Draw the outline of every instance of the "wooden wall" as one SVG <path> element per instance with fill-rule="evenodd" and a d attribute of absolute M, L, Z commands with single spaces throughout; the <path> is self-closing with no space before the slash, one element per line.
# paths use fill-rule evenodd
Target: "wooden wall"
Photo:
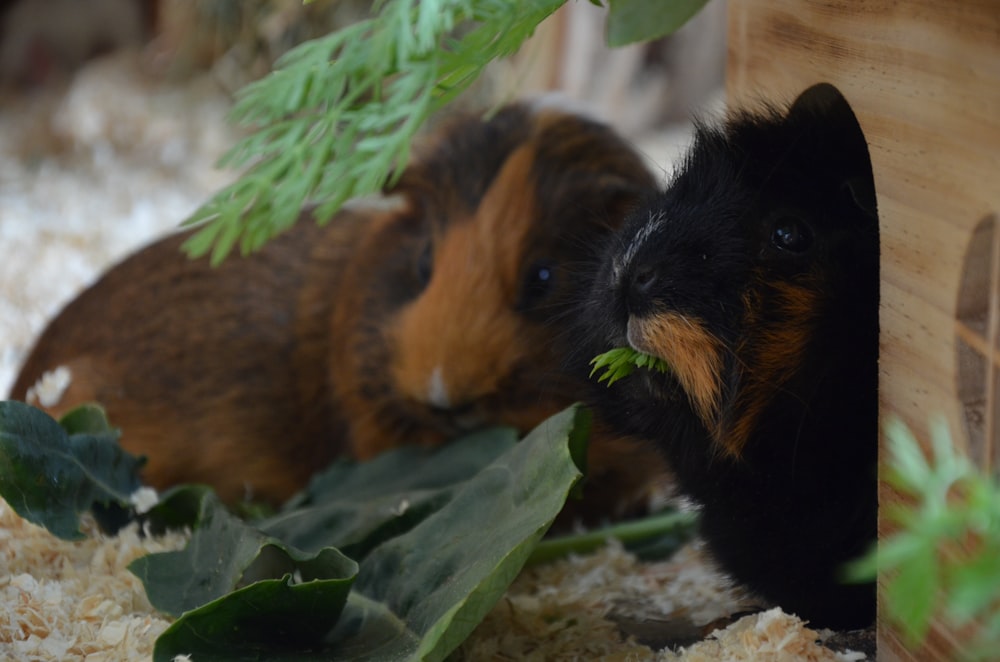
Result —
<path fill-rule="evenodd" d="M 809 84 L 825 80 L 837 86 L 852 104 L 869 141 L 879 206 L 882 254 L 880 394 L 882 416 L 897 414 L 925 441 L 930 413 L 946 415 L 958 445 L 985 468 L 1000 467 L 1000 295 L 1000 81 L 1000 0 L 952 0 L 729 0 L 729 53 L 727 82 L 730 104 L 742 104 L 762 98 L 790 100 Z M 922 651 L 907 653 L 892 628 L 879 624 L 879 659 L 952 659 L 960 638 L 938 623 Z M 883 488 L 882 505 L 894 497 Z"/>

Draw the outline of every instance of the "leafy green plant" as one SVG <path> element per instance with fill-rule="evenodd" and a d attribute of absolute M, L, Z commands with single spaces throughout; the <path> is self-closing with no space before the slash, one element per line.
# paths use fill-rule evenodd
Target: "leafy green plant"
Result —
<path fill-rule="evenodd" d="M 890 418 L 884 428 L 890 455 L 885 479 L 911 502 L 887 506 L 887 517 L 900 527 L 894 534 L 880 541 L 878 547 L 850 568 L 849 575 L 854 579 L 869 579 L 877 574 L 883 575 L 885 612 L 899 626 L 909 645 L 916 647 L 925 639 L 934 616 L 957 628 L 975 625 L 976 634 L 962 653 L 969 660 L 993 659 L 1000 646 L 1000 480 L 977 469 L 966 457 L 954 449 L 946 421 L 936 418 L 931 425 L 931 457 L 929 461 L 912 432 L 898 418 Z"/>
<path fill-rule="evenodd" d="M 649 40 L 674 32 L 688 21 L 706 4 L 708 0 L 608 0 L 609 12 L 607 27 L 607 41 L 610 46 L 622 46 L 633 42 Z M 598 0 L 590 0 L 595 4 L 603 4 Z"/>
<path fill-rule="evenodd" d="M 508 430 L 486 432 L 455 442 L 457 465 L 449 461 L 451 447 L 437 452 L 407 447 L 387 454 L 367 466 L 339 463 L 323 474 L 285 512 L 251 526 L 231 516 L 209 495 L 203 501 L 199 526 L 186 550 L 145 557 L 132 564 L 156 607 L 182 616 L 157 642 L 155 660 L 195 652 L 195 658 L 225 653 L 281 659 L 440 659 L 457 646 L 499 598 L 560 509 L 571 487 L 581 475 L 572 457 L 581 455 L 588 427 L 583 410 L 574 409 L 552 418 L 517 445 Z M 491 522 L 491 536 L 482 536 L 481 522 Z M 348 560 L 335 547 L 356 550 Z M 221 549 L 228 562 L 221 570 L 217 559 Z M 300 552 L 296 543 L 302 540 L 313 552 Z M 387 526 L 393 519 L 405 522 L 399 527 Z"/>
<path fill-rule="evenodd" d="M 142 517 L 146 529 L 191 528 L 191 540 L 183 550 L 150 555 L 133 561 L 130 568 L 143 582 L 152 605 L 178 619 L 157 641 L 153 659 L 159 662 L 185 653 L 199 660 L 227 659 L 322 660 L 354 659 L 442 659 L 463 640 L 499 598 L 531 555 L 581 476 L 590 419 L 585 409 L 573 406 L 543 423 L 519 442 L 510 429 L 487 430 L 453 442 L 440 449 L 400 448 L 367 463 L 338 462 L 317 477 L 276 515 L 250 523 L 231 514 L 207 486 L 182 486 L 168 491 Z M 0 494 L 19 514 L 67 539 L 80 537 L 79 515 L 98 504 L 130 507 L 142 463 L 118 448 L 117 434 L 96 406 L 76 410 L 57 423 L 40 410 L 19 402 L 0 402 Z M 682 517 L 643 529 L 649 537 L 659 538 L 688 524 Z M 565 540 L 554 553 L 566 553 Z"/>
<path fill-rule="evenodd" d="M 316 219 L 325 223 L 348 199 L 378 191 L 407 161 L 413 137 L 428 117 L 466 89 L 492 60 L 513 54 L 543 20 L 567 0 L 380 0 L 374 4 L 374 17 L 303 44 L 281 58 L 270 75 L 242 89 L 232 115 L 234 121 L 254 131 L 223 157 L 223 166 L 247 169 L 241 178 L 215 195 L 186 221 L 186 225 L 205 224 L 188 242 L 186 248 L 195 257 L 211 252 L 212 262 L 220 262 L 238 242 L 242 252 L 252 251 L 295 222 L 304 203 L 317 202 Z M 609 0 L 608 36 L 613 46 L 656 37 L 677 29 L 708 0 Z"/>
<path fill-rule="evenodd" d="M 145 461 L 124 453 L 118 445 L 119 431 L 109 425 L 102 409 L 95 406 L 86 406 L 73 410 L 57 422 L 33 407 L 14 402 L 0 402 L 0 494 L 21 517 L 33 523 L 44 526 L 57 536 L 70 540 L 82 538 L 80 515 L 100 507 L 102 512 L 115 503 L 128 509 L 132 496 L 140 486 L 138 472 Z"/>
<path fill-rule="evenodd" d="M 669 371 L 669 365 L 660 358 L 640 352 L 629 347 L 622 347 L 607 351 L 593 358 L 590 363 L 593 367 L 589 377 L 593 377 L 599 370 L 604 369 L 603 373 L 599 376 L 598 381 L 602 382 L 606 381 L 609 387 L 617 381 L 628 376 L 637 368 L 649 369 L 656 372 L 665 373 Z"/>

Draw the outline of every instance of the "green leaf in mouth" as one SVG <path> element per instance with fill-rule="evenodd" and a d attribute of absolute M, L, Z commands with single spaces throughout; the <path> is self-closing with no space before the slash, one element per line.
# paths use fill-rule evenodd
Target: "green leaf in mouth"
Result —
<path fill-rule="evenodd" d="M 664 360 L 654 356 L 640 352 L 630 347 L 620 347 L 605 352 L 593 358 L 590 363 L 593 367 L 589 377 L 593 376 L 604 367 L 604 371 L 598 378 L 599 383 L 606 381 L 609 387 L 617 381 L 631 374 L 636 367 L 666 373 L 670 368 Z"/>

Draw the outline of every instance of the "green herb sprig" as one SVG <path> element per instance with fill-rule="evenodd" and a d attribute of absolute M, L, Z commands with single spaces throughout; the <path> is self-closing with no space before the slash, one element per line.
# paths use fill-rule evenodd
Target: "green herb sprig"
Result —
<path fill-rule="evenodd" d="M 237 244 L 244 255 L 257 249 L 296 221 L 304 203 L 317 203 L 316 220 L 326 223 L 347 200 L 379 191 L 408 161 L 411 142 L 427 118 L 471 85 L 491 61 L 514 54 L 535 28 L 567 0 L 377 0 L 373 5 L 373 17 L 297 47 L 278 60 L 271 74 L 241 90 L 232 115 L 233 122 L 254 131 L 228 152 L 219 165 L 245 171 L 239 180 L 217 193 L 185 222 L 187 226 L 205 224 L 184 246 L 193 258 L 210 253 L 213 264 L 219 263 Z M 708 0 L 608 0 L 608 39 L 611 46 L 655 38 L 681 28 Z"/>
<path fill-rule="evenodd" d="M 848 575 L 853 580 L 869 580 L 879 574 L 885 579 L 883 597 L 888 617 L 898 625 L 909 646 L 917 647 L 924 641 L 934 617 L 957 629 L 976 623 L 975 634 L 960 653 L 963 660 L 995 659 L 1000 642 L 1000 479 L 982 471 L 953 446 L 947 423 L 942 418 L 931 421 L 931 455 L 928 459 L 912 432 L 897 418 L 889 418 L 884 430 L 890 456 L 885 479 L 912 502 L 887 506 L 887 517 L 900 528 L 884 540 L 863 559 L 849 566 Z"/>
<path fill-rule="evenodd" d="M 221 261 L 238 242 L 243 253 L 252 251 L 295 222 L 303 204 L 310 199 L 322 200 L 315 214 L 320 221 L 328 220 L 346 200 L 377 191 L 407 162 L 412 139 L 427 117 L 471 85 L 490 61 L 514 53 L 541 22 L 566 0 L 387 0 L 375 4 L 378 15 L 297 47 L 278 60 L 272 73 L 242 90 L 233 112 L 235 122 L 256 130 L 227 153 L 221 164 L 233 168 L 250 167 L 240 179 L 221 191 L 186 221 L 187 225 L 209 222 L 187 242 L 186 250 L 196 257 L 210 252 L 213 263 Z"/>
<path fill-rule="evenodd" d="M 600 369 L 605 368 L 604 372 L 598 377 L 598 382 L 606 382 L 609 387 L 617 381 L 629 375 L 638 367 L 662 373 L 669 372 L 669 366 L 665 361 L 657 357 L 640 352 L 630 347 L 620 347 L 605 352 L 593 358 L 590 363 L 593 367 L 589 377 L 594 376 Z"/>

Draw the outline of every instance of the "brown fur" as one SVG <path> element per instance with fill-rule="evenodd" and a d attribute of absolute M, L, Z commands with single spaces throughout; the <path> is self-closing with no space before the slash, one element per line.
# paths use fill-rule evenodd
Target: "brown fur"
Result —
<path fill-rule="evenodd" d="M 746 317 L 744 327 L 754 331 L 740 341 L 733 354 L 740 374 L 741 387 L 734 405 L 723 411 L 720 407 L 724 386 L 721 382 L 725 348 L 722 342 L 706 329 L 700 320 L 670 311 L 628 320 L 629 343 L 637 349 L 664 359 L 688 395 L 693 409 L 709 430 L 720 451 L 732 458 L 739 458 L 761 411 L 769 405 L 773 396 L 798 364 L 805 349 L 817 314 L 819 294 L 806 285 L 779 282 L 767 286 L 773 299 L 771 305 L 778 313 L 778 321 L 769 323 L 756 316 L 761 302 L 748 298 L 745 303 Z"/>
<path fill-rule="evenodd" d="M 632 346 L 646 353 L 663 358 L 684 388 L 696 413 L 706 422 L 714 420 L 717 415 L 722 385 L 718 382 L 722 363 L 722 343 L 707 331 L 700 320 L 675 313 L 669 312 L 629 320 L 628 328 L 629 340 Z"/>
<path fill-rule="evenodd" d="M 69 304 L 41 335 L 12 389 L 12 397 L 22 398 L 43 371 L 67 364 L 72 372 L 71 386 L 51 412 L 55 415 L 83 402 L 97 401 L 106 408 L 111 422 L 123 429 L 122 444 L 130 451 L 151 456 L 145 477 L 158 488 L 181 481 L 214 483 L 226 499 L 238 499 L 249 487 L 257 495 L 290 494 L 316 467 L 330 460 L 340 448 L 335 444 L 315 441 L 329 438 L 334 417 L 322 364 L 326 333 L 323 322 L 332 304 L 314 284 L 326 279 L 325 272 L 342 261 L 369 219 L 364 215 L 344 213 L 322 229 L 307 220 L 248 260 L 232 258 L 214 270 L 204 260 L 188 261 L 179 250 L 185 235 L 173 236 L 151 245 L 109 271 L 100 281 Z"/>
<path fill-rule="evenodd" d="M 762 303 L 757 299 L 746 300 L 746 320 L 744 328 L 753 330 L 741 342 L 735 352 L 741 371 L 741 389 L 731 410 L 714 421 L 709 421 L 709 428 L 720 447 L 732 457 L 739 457 L 756 425 L 759 416 L 770 404 L 776 391 L 780 389 L 801 362 L 819 314 L 822 290 L 814 283 L 793 283 L 777 281 L 752 291 L 769 290 L 772 301 L 769 306 L 777 315 L 770 321 L 758 314 Z"/>
<path fill-rule="evenodd" d="M 423 148 L 390 193 L 402 199 L 395 208 L 359 208 L 343 212 L 322 228 L 306 218 L 251 257 L 227 259 L 217 270 L 178 253 L 184 235 L 158 241 L 109 271 L 98 283 L 71 302 L 43 333 L 14 386 L 13 396 L 20 398 L 45 370 L 69 364 L 73 382 L 54 414 L 87 400 L 102 402 L 128 450 L 150 456 L 145 478 L 156 487 L 195 481 L 213 484 L 225 500 L 234 501 L 248 493 L 274 501 L 287 497 L 334 456 L 345 452 L 363 459 L 404 443 L 438 444 L 474 428 L 501 423 L 525 431 L 584 395 L 586 375 L 568 375 L 562 364 L 570 338 L 562 334 L 562 317 L 582 294 L 575 268 L 588 262 L 592 248 L 616 226 L 632 204 L 656 185 L 638 156 L 607 128 L 571 115 L 513 105 L 489 120 L 462 119 L 447 125 L 439 137 Z M 662 465 L 654 461 L 634 462 L 646 452 L 628 441 L 606 438 L 594 444 L 590 464 L 632 493 L 641 492 Z M 550 267 L 551 280 L 537 294 L 530 278 L 540 264 Z"/>

